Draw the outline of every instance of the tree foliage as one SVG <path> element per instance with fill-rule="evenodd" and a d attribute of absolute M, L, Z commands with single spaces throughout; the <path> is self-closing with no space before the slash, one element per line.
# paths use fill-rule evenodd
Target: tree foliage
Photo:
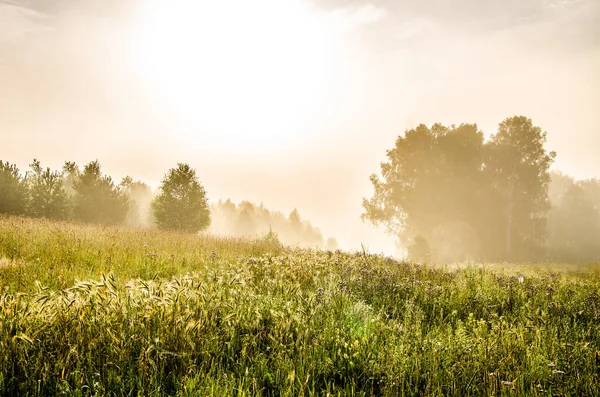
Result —
<path fill-rule="evenodd" d="M 30 166 L 31 172 L 27 179 L 29 191 L 29 198 L 27 210 L 28 214 L 35 217 L 42 217 L 56 219 L 64 219 L 68 217 L 69 202 L 69 198 L 64 188 L 64 180 L 61 172 L 55 171 L 51 171 L 50 168 L 43 169 L 40 162 L 35 158 Z"/>
<path fill-rule="evenodd" d="M 473 123 L 447 127 L 436 123 L 430 128 L 422 124 L 398 137 L 394 148 L 387 151 L 387 161 L 381 164 L 381 175 L 371 175 L 374 191 L 373 198 L 363 200 L 364 211 L 363 218 L 377 225 L 383 225 L 407 246 L 418 241 L 419 248 L 425 246 L 424 239 L 431 251 L 431 260 L 448 261 L 482 258 L 493 259 L 524 257 L 534 252 L 538 254 L 545 237 L 545 217 L 548 206 L 549 168 L 555 153 L 547 153 L 543 147 L 547 136 L 526 117 L 516 116 L 503 121 L 495 135 L 486 143 L 483 133 Z"/>
<path fill-rule="evenodd" d="M 567 262 L 596 261 L 600 260 L 600 193 L 600 181 L 596 179 L 581 181 L 576 181 L 572 178 L 556 172 L 552 174 L 552 181 L 550 185 L 551 199 L 551 208 L 548 218 L 548 248 L 550 259 Z"/>
<path fill-rule="evenodd" d="M 75 187 L 75 183 L 81 174 L 80 170 L 78 166 L 75 162 L 66 161 L 62 167 L 63 183 L 64 188 L 68 196 L 72 198 L 76 195 Z"/>
<path fill-rule="evenodd" d="M 151 204 L 153 197 L 152 189 L 145 183 L 141 181 L 134 181 L 131 176 L 125 176 L 122 180 L 119 186 L 127 196 L 129 198 L 130 206 L 126 219 L 126 223 L 128 226 L 139 227 L 147 227 L 152 226 L 151 208 Z"/>
<path fill-rule="evenodd" d="M 381 164 L 382 176 L 372 175 L 371 180 L 375 190 L 374 196 L 369 200 L 362 201 L 365 211 L 363 218 L 375 223 L 384 225 L 388 231 L 396 235 L 407 245 L 417 236 L 430 241 L 439 236 L 444 236 L 458 221 L 474 227 L 480 222 L 478 218 L 484 197 L 490 193 L 482 188 L 484 184 L 484 173 L 482 167 L 484 156 L 484 135 L 474 124 L 446 127 L 436 123 L 430 128 L 424 125 L 407 131 L 404 136 L 398 136 L 395 147 L 387 152 L 388 161 Z M 425 245 L 420 241 L 419 246 Z"/>
<path fill-rule="evenodd" d="M 152 211 L 156 223 L 159 228 L 194 233 L 207 229 L 211 222 L 211 214 L 205 189 L 200 183 L 196 175 L 196 171 L 187 164 L 179 163 L 176 168 L 171 168 L 162 181 L 157 197 L 152 202 Z"/>
<path fill-rule="evenodd" d="M 0 159 L 0 213 L 19 215 L 24 213 L 26 209 L 26 204 L 28 195 L 26 183 L 20 174 L 18 167 L 14 164 L 10 164 L 8 161 L 4 162 Z"/>
<path fill-rule="evenodd" d="M 495 193 L 494 207 L 499 208 L 498 219 L 494 220 L 495 224 L 506 231 L 503 239 L 496 240 L 505 244 L 506 257 L 527 258 L 540 256 L 546 238 L 546 216 L 549 209 L 548 190 L 550 179 L 549 169 L 555 156 L 554 152 L 549 153 L 545 150 L 546 134 L 540 127 L 533 126 L 532 120 L 522 116 L 516 116 L 505 120 L 500 124 L 499 129 L 488 144 L 485 168 Z M 496 252 L 503 252 L 497 246 Z"/>
<path fill-rule="evenodd" d="M 110 176 L 103 176 L 101 172 L 101 167 L 98 161 L 93 161 L 84 166 L 83 171 L 77 177 L 74 182 L 73 187 L 75 192 L 74 201 L 74 213 L 75 219 L 86 222 L 104 224 L 119 224 L 124 221 L 129 209 L 129 200 L 127 196 L 119 187 L 115 185 Z"/>

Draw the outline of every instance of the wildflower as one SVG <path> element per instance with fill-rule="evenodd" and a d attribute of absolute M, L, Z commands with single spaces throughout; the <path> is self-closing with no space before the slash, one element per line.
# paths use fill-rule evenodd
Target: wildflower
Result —
<path fill-rule="evenodd" d="M 546 390 L 544 390 L 542 385 L 541 384 L 537 384 L 536 387 L 538 388 L 538 392 L 543 392 Z"/>

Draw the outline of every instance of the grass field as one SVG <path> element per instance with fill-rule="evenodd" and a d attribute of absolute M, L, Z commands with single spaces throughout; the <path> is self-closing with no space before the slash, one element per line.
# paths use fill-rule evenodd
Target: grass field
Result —
<path fill-rule="evenodd" d="M 600 272 L 598 267 L 580 267 L 480 265 L 438 268 L 402 263 L 385 257 L 361 253 L 321 252 L 284 249 L 270 239 L 251 241 L 218 239 L 153 231 L 97 227 L 0 216 L 0 395 L 134 395 L 295 396 L 299 395 L 478 396 L 600 396 Z"/>

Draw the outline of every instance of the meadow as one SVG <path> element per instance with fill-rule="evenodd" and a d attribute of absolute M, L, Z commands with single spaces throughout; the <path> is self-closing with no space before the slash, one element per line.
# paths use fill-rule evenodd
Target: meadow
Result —
<path fill-rule="evenodd" d="M 600 396 L 600 266 L 517 265 L 487 264 L 438 267 L 407 263 L 365 252 L 297 250 L 283 247 L 271 235 L 256 240 L 226 239 L 147 230 L 95 226 L 0 216 L 0 395 L 64 395 L 295 396 L 304 395 L 355 396 Z"/>

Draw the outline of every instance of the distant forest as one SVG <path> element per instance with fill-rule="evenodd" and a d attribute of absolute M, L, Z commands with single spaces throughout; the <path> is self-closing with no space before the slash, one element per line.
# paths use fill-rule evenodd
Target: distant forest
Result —
<path fill-rule="evenodd" d="M 284 245 L 311 248 L 309 247 L 325 248 L 329 250 L 338 250 L 337 240 L 331 237 L 324 241 L 324 237 L 318 229 L 312 226 L 310 222 L 301 219 L 299 212 L 295 209 L 287 216 L 281 212 L 269 210 L 262 205 L 256 205 L 247 201 L 243 201 L 237 205 L 228 200 L 220 201 L 211 205 L 213 219 L 209 231 L 214 234 L 218 234 L 241 237 L 246 236 L 265 235 L 271 232 L 276 233 L 279 239 Z"/>
<path fill-rule="evenodd" d="M 173 224 L 178 217 L 187 220 L 195 213 L 202 212 L 207 204 L 206 193 L 195 177 L 195 171 L 184 164 L 170 170 L 158 192 L 154 192 L 148 185 L 129 176 L 125 177 L 118 184 L 109 176 L 103 175 L 98 161 L 89 162 L 81 169 L 76 163 L 67 161 L 61 170 L 45 168 L 35 158 L 25 173 L 21 172 L 17 166 L 0 160 L 0 213 L 109 225 L 126 225 L 132 227 L 159 227 L 194 232 L 205 229 L 210 233 L 224 236 L 252 238 L 265 236 L 277 238 L 279 242 L 287 246 L 336 250 L 338 246 L 337 240 L 331 237 L 326 240 L 318 229 L 302 218 L 296 208 L 287 216 L 280 212 L 268 209 L 243 200 L 238 206 L 228 199 L 214 203 L 207 209 L 211 212 L 191 226 L 183 221 Z M 180 195 L 173 207 L 166 210 L 163 225 L 157 225 L 158 208 L 154 208 L 159 201 L 158 196 L 164 198 L 167 189 L 171 198 Z M 199 210 L 190 210 L 190 197 L 195 199 Z M 190 188 L 194 182 L 199 186 L 194 198 Z M 169 180 L 176 185 L 167 186 Z"/>

